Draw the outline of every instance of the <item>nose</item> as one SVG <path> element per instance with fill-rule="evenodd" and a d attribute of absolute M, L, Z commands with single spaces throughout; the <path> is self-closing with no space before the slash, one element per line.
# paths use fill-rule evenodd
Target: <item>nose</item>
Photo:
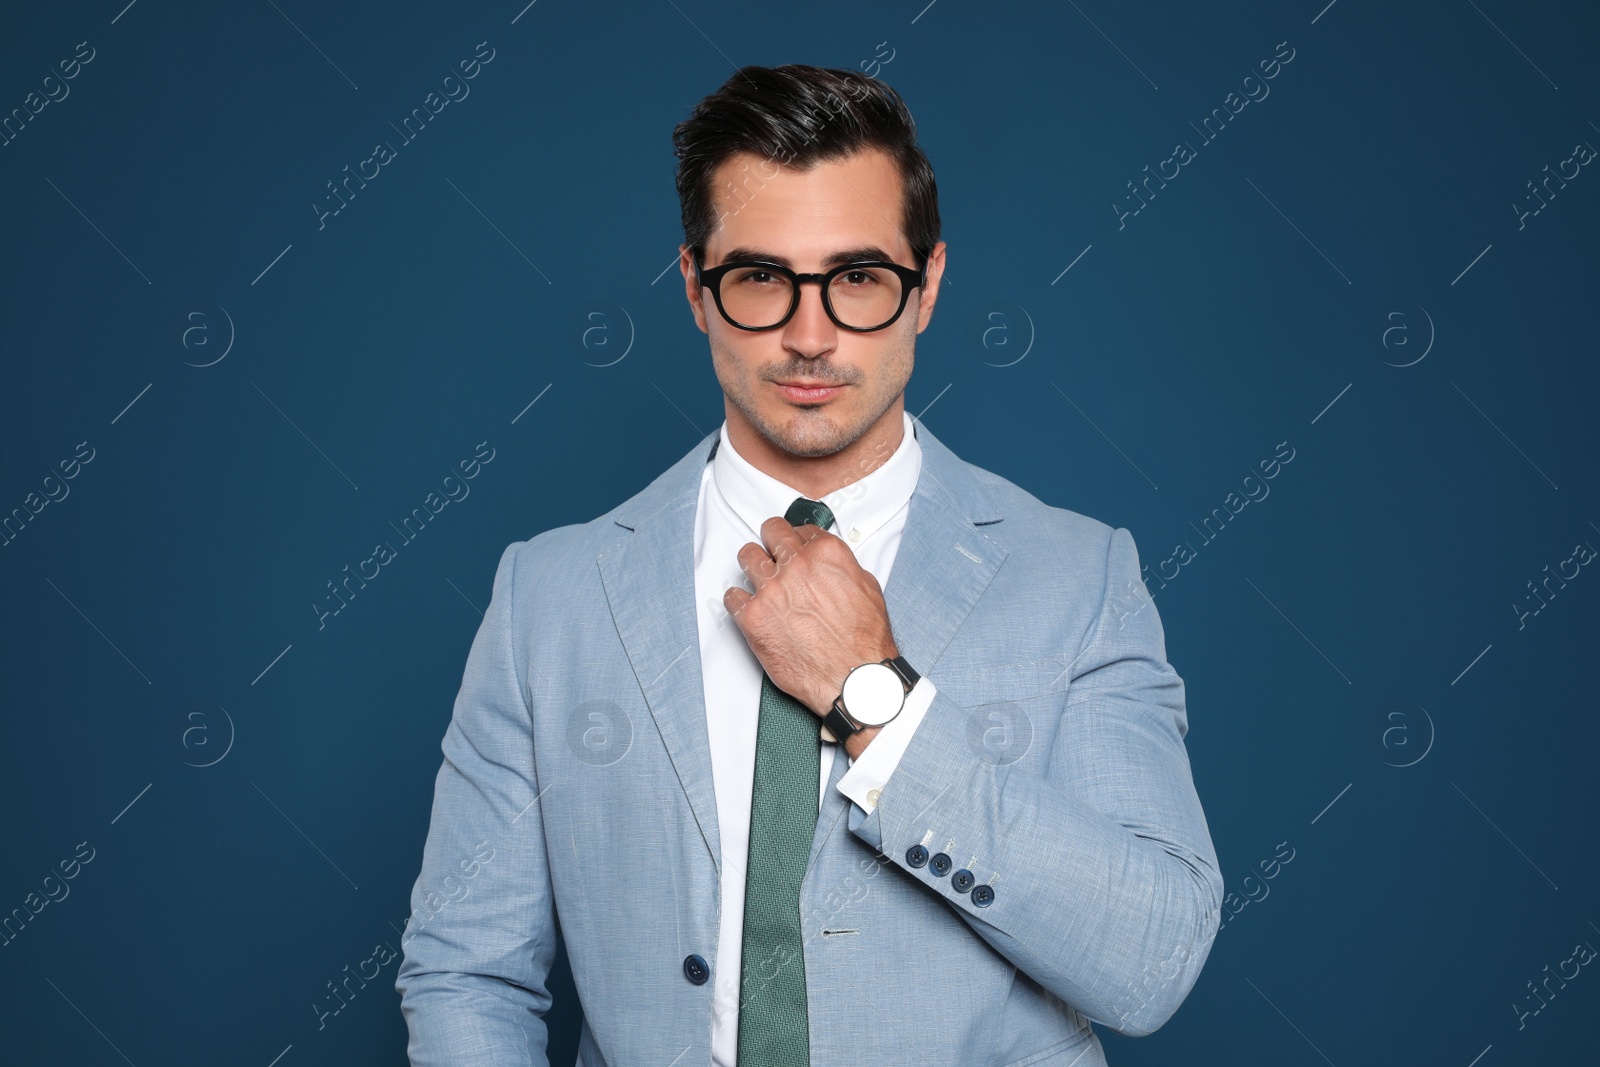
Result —
<path fill-rule="evenodd" d="M 799 282 L 799 304 L 784 330 L 784 338 L 787 346 L 804 355 L 816 355 L 831 349 L 837 342 L 838 328 L 828 315 L 824 305 L 821 281 L 816 279 L 807 279 Z"/>

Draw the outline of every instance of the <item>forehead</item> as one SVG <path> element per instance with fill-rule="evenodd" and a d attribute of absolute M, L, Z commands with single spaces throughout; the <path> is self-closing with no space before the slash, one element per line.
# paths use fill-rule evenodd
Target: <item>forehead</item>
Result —
<path fill-rule="evenodd" d="M 776 161 L 753 153 L 738 152 L 718 167 L 713 179 L 713 212 L 720 221 L 707 242 L 707 263 L 717 263 L 730 248 L 752 249 L 782 257 L 797 269 L 815 269 L 833 252 L 843 249 L 877 246 L 899 262 L 908 263 L 912 252 L 899 224 L 902 217 L 902 182 L 893 160 L 881 150 L 867 149 L 840 160 L 818 163 L 805 171 L 779 165 Z"/>

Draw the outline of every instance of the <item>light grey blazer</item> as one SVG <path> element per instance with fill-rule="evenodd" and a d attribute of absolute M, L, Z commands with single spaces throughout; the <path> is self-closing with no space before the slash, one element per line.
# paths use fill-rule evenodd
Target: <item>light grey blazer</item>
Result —
<path fill-rule="evenodd" d="M 1195 982 L 1218 928 L 1223 882 L 1187 760 L 1184 682 L 1165 659 L 1164 636 L 1129 531 L 1044 503 L 1010 482 L 961 460 L 918 422 L 923 464 L 885 594 L 897 648 L 939 691 L 869 816 L 829 784 L 801 889 L 803 953 L 761 965 L 805 967 L 813 1067 L 954 1064 L 1006 1067 L 1088 1067 L 1106 1062 L 1090 1020 L 1129 1035 L 1148 1034 L 1172 1016 Z M 561 931 L 585 1016 L 577 1063 L 583 1067 L 684 1067 L 709 1064 L 715 969 L 719 916 L 719 841 L 699 654 L 691 543 L 700 477 L 719 437 L 711 433 L 633 498 L 590 522 L 552 529 L 505 549 L 444 738 L 431 819 L 397 979 L 413 1065 L 547 1065 L 547 979 Z M 834 784 L 848 767 L 842 747 L 831 767 Z"/>

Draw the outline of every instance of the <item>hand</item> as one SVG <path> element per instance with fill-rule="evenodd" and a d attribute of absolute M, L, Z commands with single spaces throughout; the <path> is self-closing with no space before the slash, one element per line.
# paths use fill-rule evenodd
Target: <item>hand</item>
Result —
<path fill-rule="evenodd" d="M 724 592 L 724 604 L 773 683 L 808 707 L 819 719 L 828 713 L 852 667 L 897 656 L 883 593 L 877 579 L 860 565 L 844 541 L 811 523 L 795 528 L 779 515 L 763 521 L 760 531 L 766 547 L 751 541 L 739 549 L 737 560 L 755 588 L 754 594 L 736 586 Z M 845 744 L 853 758 L 869 739 L 865 729 Z"/>

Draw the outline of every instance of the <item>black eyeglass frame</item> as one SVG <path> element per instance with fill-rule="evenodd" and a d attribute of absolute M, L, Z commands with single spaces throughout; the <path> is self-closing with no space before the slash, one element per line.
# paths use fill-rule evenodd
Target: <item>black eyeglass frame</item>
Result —
<path fill-rule="evenodd" d="M 926 276 L 926 263 L 915 269 L 891 262 L 868 260 L 842 264 L 824 273 L 798 273 L 774 262 L 758 260 L 743 260 L 726 263 L 712 268 L 703 268 L 703 251 L 695 248 L 694 257 L 697 284 L 711 289 L 718 311 L 727 322 L 736 328 L 752 332 L 762 332 L 783 327 L 798 309 L 802 283 L 812 281 L 819 282 L 825 312 L 833 323 L 841 329 L 859 333 L 876 332 L 893 324 L 903 313 L 912 289 L 923 287 Z M 841 322 L 832 308 L 828 293 L 833 279 L 846 272 L 867 267 L 883 268 L 894 272 L 902 282 L 900 302 L 894 314 L 882 324 L 872 327 L 854 327 Z M 730 270 L 754 267 L 786 277 L 790 282 L 792 294 L 790 308 L 778 322 L 768 326 L 748 326 L 734 320 L 724 308 L 720 288 L 722 279 Z"/>

